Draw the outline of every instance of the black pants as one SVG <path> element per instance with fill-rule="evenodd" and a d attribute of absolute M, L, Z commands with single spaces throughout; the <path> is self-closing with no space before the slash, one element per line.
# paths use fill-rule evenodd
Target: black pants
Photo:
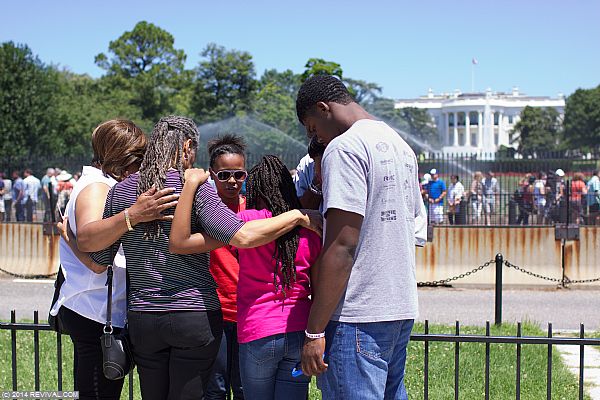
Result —
<path fill-rule="evenodd" d="M 112 381 L 105 378 L 102 369 L 102 353 L 100 343 L 100 338 L 103 332 L 103 324 L 97 322 L 84 317 L 73 311 L 65 307 L 60 307 L 60 317 L 65 328 L 69 333 L 74 345 L 74 355 L 75 389 L 79 391 L 80 400 L 102 399 L 103 400 L 113 399 L 118 400 L 125 380 Z M 115 328 L 115 333 L 119 332 L 120 328 Z"/>
<path fill-rule="evenodd" d="M 223 330 L 222 314 L 219 310 L 206 312 L 183 311 L 163 312 L 141 312 L 129 311 L 128 316 L 128 325 L 131 342 L 140 380 L 142 399 L 147 400 L 155 400 L 204 399 L 209 377 L 219 349 Z"/>
<path fill-rule="evenodd" d="M 15 205 L 15 217 L 17 222 L 24 222 L 25 220 L 25 205 L 20 202 L 22 201 L 18 201 L 14 203 Z"/>

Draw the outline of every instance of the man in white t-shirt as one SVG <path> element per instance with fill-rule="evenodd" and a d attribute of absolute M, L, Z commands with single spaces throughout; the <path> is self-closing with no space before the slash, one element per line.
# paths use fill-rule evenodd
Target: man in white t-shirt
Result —
<path fill-rule="evenodd" d="M 36 218 L 36 214 L 38 199 L 38 195 L 41 188 L 41 184 L 39 179 L 34 176 L 31 169 L 27 168 L 24 172 L 24 177 L 23 181 L 25 185 L 25 194 L 27 198 L 25 205 L 25 213 L 27 222 L 33 222 Z"/>
<path fill-rule="evenodd" d="M 406 399 L 404 372 L 406 349 L 413 323 L 418 313 L 415 261 L 415 219 L 422 217 L 423 207 L 418 181 L 418 167 L 414 152 L 392 128 L 368 114 L 352 97 L 342 82 L 333 76 L 319 75 L 307 79 L 299 90 L 296 104 L 298 117 L 310 135 L 314 134 L 327 145 L 322 161 L 323 208 L 326 219 L 323 250 L 311 273 L 314 281 L 313 300 L 302 357 L 302 370 L 307 375 L 317 375 L 324 399 Z"/>

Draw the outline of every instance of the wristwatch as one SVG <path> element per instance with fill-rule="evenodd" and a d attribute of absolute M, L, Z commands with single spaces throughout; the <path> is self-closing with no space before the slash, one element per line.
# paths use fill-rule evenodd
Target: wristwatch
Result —
<path fill-rule="evenodd" d="M 322 196 L 322 190 L 319 188 L 313 183 L 312 182 L 309 186 L 309 190 L 314 194 L 318 196 Z"/>

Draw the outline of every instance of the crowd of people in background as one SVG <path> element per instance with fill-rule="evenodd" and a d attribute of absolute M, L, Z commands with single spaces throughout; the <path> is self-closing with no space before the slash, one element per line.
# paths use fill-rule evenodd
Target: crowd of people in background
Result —
<path fill-rule="evenodd" d="M 80 177 L 80 173 L 71 174 L 59 168 L 48 168 L 45 175 L 39 180 L 30 168 L 23 170 L 13 170 L 10 176 L 0 172 L 0 199 L 0 222 L 45 222 L 60 221 L 75 183 Z"/>
<path fill-rule="evenodd" d="M 444 178 L 440 177 L 438 170 L 434 168 L 422 176 L 420 184 L 423 201 L 427 208 L 429 223 L 435 225 L 447 224 L 454 225 L 550 225 L 558 223 L 566 223 L 592 225 L 600 224 L 600 182 L 598 169 L 587 176 L 581 171 L 568 175 L 561 169 L 546 172 L 528 173 L 521 176 L 503 175 L 496 177 L 493 171 L 475 171 L 470 178 L 470 184 L 463 184 L 459 175 L 452 174 Z M 450 184 L 447 188 L 445 179 L 449 180 Z"/>

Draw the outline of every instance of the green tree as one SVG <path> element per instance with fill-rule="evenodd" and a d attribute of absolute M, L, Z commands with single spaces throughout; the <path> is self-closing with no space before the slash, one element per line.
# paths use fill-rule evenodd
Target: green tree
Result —
<path fill-rule="evenodd" d="M 153 24 L 141 20 L 132 31 L 127 31 L 117 39 L 109 43 L 109 52 L 113 55 L 110 59 L 103 53 L 98 54 L 95 59 L 96 64 L 106 71 L 114 87 L 124 87 L 134 92 L 130 102 L 141 109 L 143 118 L 154 121 L 171 109 L 169 99 L 173 93 L 178 91 L 184 83 L 180 79 L 186 75 L 183 73 L 186 56 L 183 50 L 175 49 L 173 36 L 168 32 Z"/>
<path fill-rule="evenodd" d="M 50 69 L 43 64 L 27 45 L 15 44 L 11 42 L 4 42 L 0 48 L 0 135 L 2 139 L 0 143 L 0 152 L 5 163 L 9 165 L 16 160 L 41 154 L 51 153 L 55 149 L 42 146 L 41 142 L 44 137 L 55 133 L 54 125 L 56 113 L 55 94 L 57 90 L 57 82 Z"/>
<path fill-rule="evenodd" d="M 408 127 L 409 133 L 433 145 L 439 145 L 438 141 L 437 131 L 433 123 L 432 119 L 427 110 L 416 108 L 408 107 L 406 108 L 397 109 L 401 118 L 407 123 Z"/>
<path fill-rule="evenodd" d="M 568 148 L 575 149 L 580 149 L 585 151 L 596 150 L 600 150 L 600 85 L 592 89 L 579 89 L 567 98 L 566 103 L 564 119 L 564 133 L 565 143 Z"/>
<path fill-rule="evenodd" d="M 248 112 L 252 110 L 257 85 L 252 57 L 248 52 L 235 50 L 228 50 L 224 47 L 211 43 L 202 51 L 201 56 L 205 58 L 196 69 L 195 86 L 191 107 L 197 119 L 203 122 L 209 122 Z"/>
<path fill-rule="evenodd" d="M 376 100 L 380 95 L 382 90 L 381 86 L 374 83 L 363 81 L 365 80 L 358 80 L 347 78 L 343 80 L 351 94 L 352 94 L 356 102 L 364 106 Z"/>
<path fill-rule="evenodd" d="M 528 106 L 521 111 L 520 119 L 515 125 L 510 133 L 512 138 L 510 144 L 518 144 L 518 149 L 521 154 L 528 155 L 533 155 L 537 152 L 545 152 L 555 150 L 559 142 L 561 130 L 559 115 L 555 108 L 536 108 Z"/>
<path fill-rule="evenodd" d="M 280 72 L 273 69 L 264 72 L 259 82 L 259 88 L 254 105 L 255 116 L 259 121 L 272 126 L 282 131 L 295 139 L 302 141 L 306 141 L 306 135 L 304 129 L 297 119 L 295 108 L 295 103 L 296 95 L 301 83 L 300 75 L 293 73 L 290 69 Z"/>
<path fill-rule="evenodd" d="M 338 63 L 318 58 L 310 58 L 305 65 L 305 70 L 301 76 L 302 83 L 303 82 L 310 77 L 314 75 L 332 75 L 342 79 L 343 71 L 341 67 Z"/>

